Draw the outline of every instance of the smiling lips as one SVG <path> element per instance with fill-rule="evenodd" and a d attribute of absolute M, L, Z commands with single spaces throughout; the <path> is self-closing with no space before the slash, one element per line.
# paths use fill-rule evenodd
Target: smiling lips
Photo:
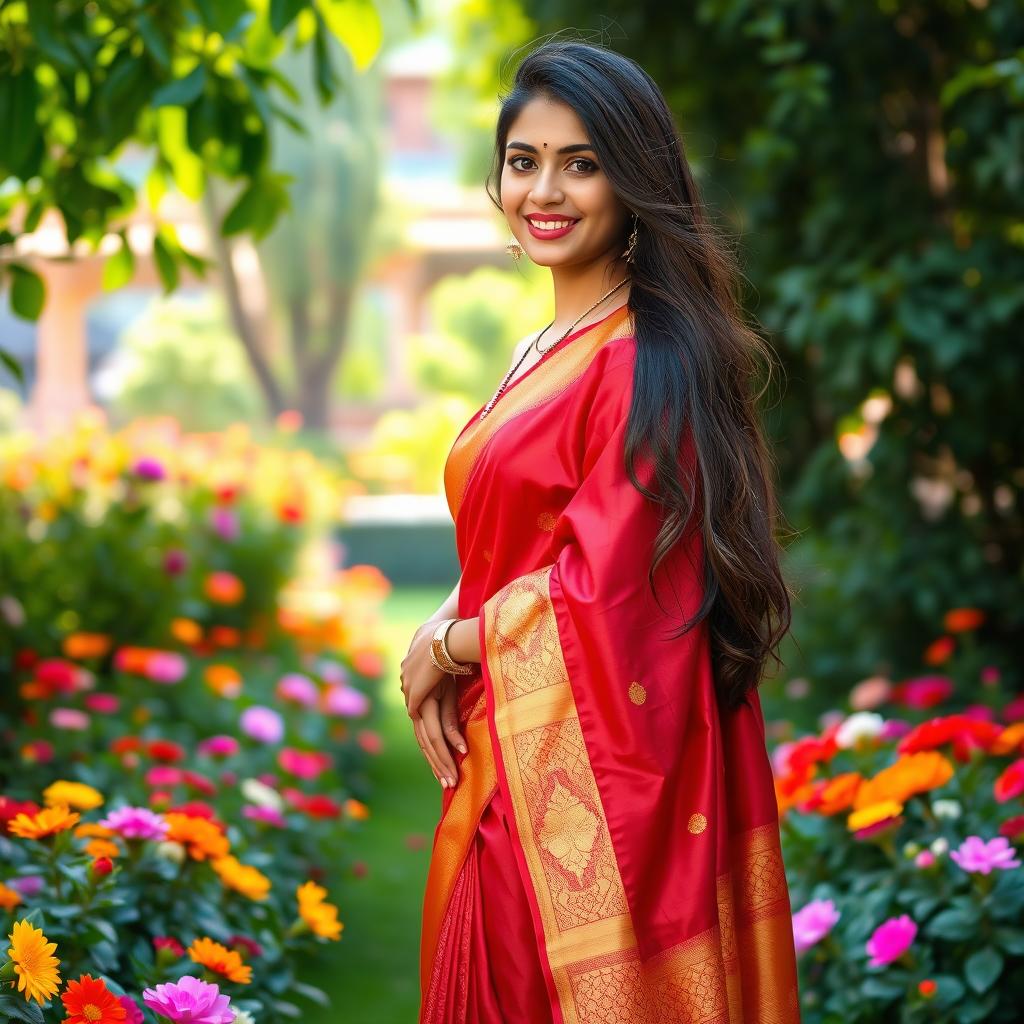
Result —
<path fill-rule="evenodd" d="M 543 240 L 550 240 L 562 237 L 573 229 L 578 219 L 550 216 L 542 217 L 526 217 L 531 235 L 536 238 Z"/>

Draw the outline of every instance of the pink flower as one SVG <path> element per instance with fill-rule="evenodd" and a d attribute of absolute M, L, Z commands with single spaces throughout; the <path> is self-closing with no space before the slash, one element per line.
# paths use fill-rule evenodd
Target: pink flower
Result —
<path fill-rule="evenodd" d="M 980 672 L 980 679 L 983 685 L 990 688 L 999 684 L 1001 677 L 1000 669 L 994 665 L 983 666 Z"/>
<path fill-rule="evenodd" d="M 839 919 L 840 914 L 832 900 L 813 900 L 793 915 L 793 924 L 796 952 L 802 952 L 822 939 L 834 926 Z"/>
<path fill-rule="evenodd" d="M 248 819 L 279 828 L 286 828 L 286 822 L 282 814 L 276 809 L 271 807 L 250 805 L 248 804 L 243 807 L 242 815 Z"/>
<path fill-rule="evenodd" d="M 171 549 L 165 553 L 163 564 L 164 570 L 167 575 L 176 576 L 182 574 L 188 566 L 188 558 L 186 553 L 180 549 Z"/>
<path fill-rule="evenodd" d="M 93 711 L 104 714 L 111 714 L 115 713 L 119 710 L 120 704 L 119 698 L 116 695 L 108 693 L 98 692 L 87 694 L 84 698 L 84 702 L 87 708 Z"/>
<path fill-rule="evenodd" d="M 284 747 L 278 754 L 277 761 L 281 768 L 295 777 L 310 780 L 315 779 L 332 765 L 332 756 L 322 752 L 304 751 L 289 747 Z"/>
<path fill-rule="evenodd" d="M 126 839 L 165 840 L 169 827 L 165 819 L 147 808 L 129 806 L 120 808 L 110 813 L 100 824 L 111 829 Z"/>
<path fill-rule="evenodd" d="M 917 925 L 907 914 L 888 919 L 876 928 L 866 945 L 866 951 L 871 957 L 867 966 L 876 967 L 886 965 L 899 958 L 912 944 L 917 932 Z"/>
<path fill-rule="evenodd" d="M 155 765 L 144 774 L 144 781 L 147 786 L 154 787 L 172 787 L 180 784 L 184 781 L 182 770 L 174 766 L 166 765 Z"/>
<path fill-rule="evenodd" d="M 368 729 L 362 729 L 357 734 L 357 741 L 360 747 L 368 753 L 375 755 L 381 752 L 383 745 L 382 737 L 375 731 Z"/>
<path fill-rule="evenodd" d="M 18 892 L 23 896 L 27 898 L 31 898 L 39 894 L 44 887 L 44 878 L 40 875 L 22 875 L 7 880 L 7 885 Z"/>
<path fill-rule="evenodd" d="M 325 690 L 324 703 L 324 710 L 331 714 L 347 717 L 362 717 L 370 711 L 370 700 L 364 693 L 348 685 L 332 685 Z"/>
<path fill-rule="evenodd" d="M 896 718 L 886 719 L 878 738 L 883 741 L 887 741 L 901 738 L 909 733 L 913 727 L 910 723 L 902 719 Z"/>
<path fill-rule="evenodd" d="M 993 709 L 985 705 L 977 704 L 966 706 L 962 713 L 965 717 L 990 722 L 995 720 L 995 713 Z"/>
<path fill-rule="evenodd" d="M 892 696 L 893 700 L 908 707 L 920 710 L 930 708 L 947 700 L 953 693 L 953 683 L 949 677 L 940 675 L 918 677 L 901 683 L 895 687 Z"/>
<path fill-rule="evenodd" d="M 929 868 L 935 864 L 936 860 L 935 854 L 929 848 L 921 851 L 915 856 L 914 861 L 916 867 L 923 869 Z"/>
<path fill-rule="evenodd" d="M 218 985 L 205 982 L 187 974 L 175 983 L 158 984 L 155 988 L 146 988 L 143 993 L 143 1002 L 157 1014 L 167 1018 L 175 1024 L 232 1024 L 235 1016 L 229 1005 L 229 997 L 220 993 Z"/>
<path fill-rule="evenodd" d="M 141 479 L 149 481 L 159 481 L 165 479 L 166 473 L 163 464 L 153 457 L 141 457 L 135 463 L 133 469 L 134 474 Z"/>
<path fill-rule="evenodd" d="M 347 682 L 349 678 L 349 674 L 345 667 L 341 664 L 328 658 L 324 658 L 319 661 L 317 665 L 317 669 L 322 678 L 327 682 L 333 684 L 341 684 Z"/>
<path fill-rule="evenodd" d="M 152 681 L 167 684 L 174 684 L 180 682 L 187 672 L 187 662 L 183 656 L 175 652 L 160 651 L 152 653 L 147 664 L 147 675 Z"/>
<path fill-rule="evenodd" d="M 1016 852 L 1005 836 L 999 836 L 987 842 L 977 835 L 966 837 L 957 850 L 950 851 L 950 856 L 965 872 L 975 872 L 987 875 L 994 869 L 1003 870 L 1019 867 L 1022 862 L 1015 857 Z"/>
<path fill-rule="evenodd" d="M 254 705 L 244 710 L 240 719 L 240 728 L 249 737 L 263 743 L 278 743 L 284 736 L 284 724 L 280 715 L 272 709 L 261 705 Z"/>
<path fill-rule="evenodd" d="M 276 690 L 278 696 L 284 699 L 308 708 L 316 707 L 320 694 L 319 688 L 309 677 L 299 673 L 288 673 L 279 680 Z"/>
<path fill-rule="evenodd" d="M 49 714 L 49 721 L 56 729 L 80 731 L 88 729 L 91 721 L 90 716 L 81 710 L 63 707 L 54 707 Z"/>
<path fill-rule="evenodd" d="M 889 699 L 892 687 L 890 681 L 884 677 L 878 676 L 866 679 L 859 683 L 851 690 L 849 698 L 850 704 L 854 711 L 872 710 L 880 706 Z"/>
<path fill-rule="evenodd" d="M 126 1012 L 125 1020 L 127 1024 L 144 1024 L 144 1015 L 135 1002 L 129 997 L 125 995 L 119 995 L 117 999 Z"/>
<path fill-rule="evenodd" d="M 197 748 L 199 753 L 218 758 L 236 755 L 240 749 L 240 744 L 235 737 L 228 735 L 216 735 L 200 741 Z"/>
<path fill-rule="evenodd" d="M 214 532 L 223 540 L 230 542 L 235 540 L 239 536 L 240 528 L 238 518 L 233 509 L 218 505 L 213 508 L 209 515 L 209 523 Z"/>

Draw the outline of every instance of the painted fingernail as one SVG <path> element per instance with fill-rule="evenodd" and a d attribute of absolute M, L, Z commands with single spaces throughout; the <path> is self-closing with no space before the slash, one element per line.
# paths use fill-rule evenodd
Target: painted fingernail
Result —
<path fill-rule="evenodd" d="M 467 747 L 463 744 L 458 744 L 458 748 L 464 755 L 467 751 Z"/>

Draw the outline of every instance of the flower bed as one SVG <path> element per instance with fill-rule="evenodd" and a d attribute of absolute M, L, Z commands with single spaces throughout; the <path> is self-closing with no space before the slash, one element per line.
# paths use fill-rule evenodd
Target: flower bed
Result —
<path fill-rule="evenodd" d="M 369 726 L 374 685 L 383 668 L 376 612 L 389 584 L 370 566 L 336 570 L 337 552 L 327 539 L 345 486 L 306 452 L 257 445 L 243 428 L 191 438 L 165 420 L 111 433 L 94 417 L 46 446 L 15 438 L 0 449 L 0 579 L 0 663 L 7 681 L 0 696 L 0 911 L 10 941 L 0 971 L 0 1016 L 23 1020 L 268 1022 L 302 1018 L 304 1001 L 326 1002 L 325 994 L 296 980 L 296 966 L 314 944 L 341 940 L 345 926 L 329 893 L 345 863 L 345 834 L 367 816 L 365 760 L 380 750 L 379 735 Z"/>
<path fill-rule="evenodd" d="M 953 665 L 948 672 L 909 679 L 895 686 L 881 677 L 863 682 L 851 694 L 852 713 L 829 715 L 822 732 L 782 743 L 773 754 L 787 868 L 790 874 L 796 944 L 800 955 L 804 1021 L 811 1022 L 925 1021 L 938 1022 L 1017 1021 L 1024 995 L 1024 875 L 1018 850 L 1024 841 L 1024 698 L 1007 699 L 1000 691 L 999 671 L 984 667 L 974 687 L 959 686 Z M 966 610 L 957 610 L 948 621 L 964 623 Z M 969 632 L 981 622 L 980 612 L 960 632 Z"/>

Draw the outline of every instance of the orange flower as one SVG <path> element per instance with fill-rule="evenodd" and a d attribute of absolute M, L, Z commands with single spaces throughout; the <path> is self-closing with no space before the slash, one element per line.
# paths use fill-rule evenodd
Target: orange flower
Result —
<path fill-rule="evenodd" d="M 68 806 L 62 804 L 42 809 L 34 815 L 20 813 L 8 824 L 8 831 L 17 836 L 29 839 L 39 839 L 56 834 L 72 827 L 80 820 L 80 813 L 71 812 Z"/>
<path fill-rule="evenodd" d="M 850 807 L 864 778 L 857 772 L 847 772 L 836 776 L 827 783 L 818 798 L 820 802 L 815 808 L 820 814 L 828 816 L 834 815 Z"/>
<path fill-rule="evenodd" d="M 22 902 L 22 898 L 21 894 L 0 881 L 0 909 L 7 910 L 12 910 Z"/>
<path fill-rule="evenodd" d="M 1001 755 L 1016 753 L 1024 753 L 1024 722 L 1014 722 L 1006 727 L 995 739 L 989 749 L 990 754 Z"/>
<path fill-rule="evenodd" d="M 200 642 L 202 638 L 202 627 L 193 620 L 186 618 L 176 618 L 171 622 L 170 629 L 172 637 L 183 644 L 190 645 Z"/>
<path fill-rule="evenodd" d="M 944 629 L 950 633 L 964 632 L 976 629 L 985 621 L 985 612 L 975 608 L 965 607 L 953 609 L 947 612 L 943 621 Z"/>
<path fill-rule="evenodd" d="M 346 799 L 345 804 L 345 811 L 348 816 L 357 820 L 364 820 L 370 817 L 370 811 L 368 806 L 357 799 L 351 797 Z"/>
<path fill-rule="evenodd" d="M 230 950 L 209 938 L 197 938 L 187 950 L 193 961 L 222 976 L 233 982 L 247 984 L 251 983 L 252 967 L 244 964 L 239 953 L 234 950 Z"/>
<path fill-rule="evenodd" d="M 199 861 L 226 856 L 230 849 L 229 840 L 213 822 L 203 818 L 191 816 L 177 812 L 169 812 L 164 815 L 169 827 L 167 839 L 184 845 L 192 859 Z"/>
<path fill-rule="evenodd" d="M 855 811 L 848 816 L 847 823 L 848 829 L 854 832 L 897 817 L 903 809 L 903 803 L 892 800 L 884 800 Z"/>
<path fill-rule="evenodd" d="M 790 772 L 774 780 L 774 785 L 779 814 L 781 815 L 791 808 L 802 804 L 814 796 L 814 785 L 812 781 L 817 772 L 817 766 L 813 764 L 808 764 L 797 770 Z"/>
<path fill-rule="evenodd" d="M 204 582 L 204 592 L 209 599 L 217 604 L 234 605 L 241 602 L 245 594 L 245 588 L 243 582 L 235 575 L 226 571 L 216 571 L 208 575 Z"/>
<path fill-rule="evenodd" d="M 334 940 L 339 940 L 344 926 L 338 919 L 336 907 L 325 901 L 327 890 L 312 881 L 307 881 L 296 889 L 300 917 L 315 935 Z"/>
<path fill-rule="evenodd" d="M 121 1003 L 107 988 L 103 979 L 95 979 L 89 974 L 85 974 L 76 980 L 70 980 L 61 996 L 67 1015 L 62 1024 L 116 1024 L 126 1020 L 127 1010 Z"/>
<path fill-rule="evenodd" d="M 105 634 L 85 632 L 78 632 L 67 635 L 63 642 L 63 653 L 67 658 L 75 660 L 83 660 L 102 657 L 109 651 L 111 644 L 111 638 Z"/>
<path fill-rule="evenodd" d="M 228 664 L 211 664 L 204 670 L 204 680 L 213 691 L 221 696 L 229 698 L 236 697 L 242 690 L 242 679 L 237 670 Z"/>
<path fill-rule="evenodd" d="M 883 801 L 895 801 L 903 804 L 913 795 L 940 787 L 950 780 L 954 773 L 953 764 L 943 755 L 933 750 L 902 756 L 894 763 L 864 782 L 857 792 L 853 806 L 857 809 L 865 808 Z"/>
<path fill-rule="evenodd" d="M 271 887 L 270 879 L 254 867 L 240 863 L 234 856 L 226 855 L 212 860 L 211 865 L 225 886 L 239 892 L 251 899 L 258 901 L 266 899 Z"/>
<path fill-rule="evenodd" d="M 239 630 L 235 628 L 221 625 L 211 627 L 209 634 L 209 639 L 211 643 L 217 647 L 224 648 L 231 648 L 238 647 L 241 642 L 241 634 Z"/>
<path fill-rule="evenodd" d="M 923 659 L 926 664 L 933 666 L 944 664 L 952 655 L 955 649 L 955 640 L 950 636 L 942 636 L 927 647 L 923 655 Z"/>
<path fill-rule="evenodd" d="M 96 822 L 84 822 L 76 827 L 73 834 L 75 838 L 111 838 L 117 834 L 111 829 Z"/>
<path fill-rule="evenodd" d="M 84 848 L 85 853 L 94 859 L 101 857 L 107 857 L 113 859 L 120 856 L 121 852 L 120 848 L 115 842 L 107 839 L 97 838 L 89 841 Z"/>

